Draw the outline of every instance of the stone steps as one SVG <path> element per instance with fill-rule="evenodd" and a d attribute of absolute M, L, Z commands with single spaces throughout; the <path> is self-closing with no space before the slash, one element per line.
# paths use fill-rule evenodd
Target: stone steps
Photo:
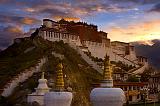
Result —
<path fill-rule="evenodd" d="M 90 58 L 77 46 L 73 44 L 68 44 L 77 51 L 81 56 L 92 68 L 96 70 L 101 74 L 103 74 L 103 71 L 101 67 L 96 64 L 98 63 L 95 62 Z"/>

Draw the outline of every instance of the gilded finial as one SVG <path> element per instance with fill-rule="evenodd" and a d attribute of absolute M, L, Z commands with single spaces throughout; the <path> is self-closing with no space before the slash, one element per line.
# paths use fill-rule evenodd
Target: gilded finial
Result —
<path fill-rule="evenodd" d="M 108 80 L 112 79 L 112 74 L 111 65 L 109 60 L 109 56 L 106 55 L 105 59 L 104 60 L 104 69 L 103 78 L 104 80 Z"/>
<path fill-rule="evenodd" d="M 63 70 L 62 72 L 63 67 L 62 63 L 59 63 L 57 66 L 57 71 L 56 84 L 56 90 L 61 91 L 65 90 L 64 89 L 64 83 L 63 74 Z"/>

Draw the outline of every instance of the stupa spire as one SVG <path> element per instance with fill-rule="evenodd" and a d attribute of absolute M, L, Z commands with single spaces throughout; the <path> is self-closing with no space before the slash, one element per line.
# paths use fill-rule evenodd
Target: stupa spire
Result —
<path fill-rule="evenodd" d="M 62 63 L 59 63 L 57 66 L 57 70 L 56 83 L 56 90 L 59 91 L 63 91 L 64 89 L 64 83 L 63 74 L 63 70 L 62 72 L 63 67 Z"/>
<path fill-rule="evenodd" d="M 109 56 L 106 55 L 105 59 L 104 60 L 104 69 L 103 76 L 103 80 L 112 80 L 112 72 L 111 65 L 109 60 Z"/>
<path fill-rule="evenodd" d="M 112 70 L 109 58 L 110 57 L 106 55 L 104 61 L 104 66 L 103 79 L 101 82 L 100 86 L 105 88 L 109 88 L 113 87 L 113 83 L 112 74 Z"/>
<path fill-rule="evenodd" d="M 44 72 L 42 72 L 41 79 L 44 79 Z"/>
<path fill-rule="evenodd" d="M 73 97 L 71 92 L 64 91 L 64 83 L 63 74 L 63 70 L 62 72 L 63 67 L 62 63 L 59 63 L 57 66 L 57 73 L 55 87 L 56 87 L 55 91 L 49 92 L 45 94 L 44 98 L 44 102 L 45 106 L 71 106 L 72 99 Z"/>
<path fill-rule="evenodd" d="M 103 79 L 101 83 L 99 88 L 95 88 L 91 91 L 90 98 L 93 105 L 94 106 L 123 106 L 123 105 L 125 101 L 125 95 L 122 89 L 120 88 L 114 88 L 113 85 L 112 72 L 112 68 L 109 60 L 109 56 L 106 55 L 104 61 L 104 66 Z"/>

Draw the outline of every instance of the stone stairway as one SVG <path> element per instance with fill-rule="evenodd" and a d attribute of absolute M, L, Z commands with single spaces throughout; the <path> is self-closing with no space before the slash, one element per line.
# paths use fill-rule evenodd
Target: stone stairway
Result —
<path fill-rule="evenodd" d="M 111 57 L 116 57 L 116 59 L 111 60 L 114 61 L 118 61 L 116 62 L 120 61 L 125 63 L 129 65 L 136 66 L 134 67 L 139 67 L 139 65 L 132 61 L 126 58 L 125 57 L 118 54 L 114 52 L 111 53 L 113 54 L 109 57 L 113 56 Z"/>
<path fill-rule="evenodd" d="M 136 74 L 140 74 L 144 72 L 144 71 L 148 66 L 149 65 L 145 64 L 141 66 L 132 61 L 127 59 L 123 56 L 121 56 L 113 52 L 111 54 L 113 55 L 110 55 L 115 57 L 116 54 L 116 57 L 117 61 L 121 61 L 127 63 L 128 63 L 128 65 L 136 66 L 136 68 L 129 70 L 128 73 L 136 75 Z M 89 65 L 100 73 L 103 74 L 103 72 L 102 68 L 98 65 L 97 64 L 96 62 L 95 62 L 84 53 L 80 48 L 80 47 L 77 46 L 73 44 L 68 44 L 77 51 L 81 56 Z M 111 61 L 116 61 L 114 59 Z"/>
<path fill-rule="evenodd" d="M 142 74 L 145 70 L 146 68 L 147 70 L 148 64 L 147 63 L 143 65 L 137 69 L 131 72 L 134 74 Z"/>
<path fill-rule="evenodd" d="M 139 65 L 132 61 L 127 59 L 126 58 L 119 55 L 115 53 L 115 55 L 120 56 L 118 57 L 124 58 L 122 59 L 131 64 L 135 64 L 133 65 L 137 67 L 135 68 L 134 68 L 128 71 L 128 73 L 134 74 L 134 75 L 143 73 L 148 66 L 148 64 L 147 63 L 143 65 Z"/>
<path fill-rule="evenodd" d="M 90 58 L 77 46 L 73 44 L 68 44 L 77 51 L 81 56 L 92 68 L 96 70 L 101 74 L 103 74 L 103 72 L 102 68 L 98 65 L 97 64 L 96 62 L 95 62 Z"/>

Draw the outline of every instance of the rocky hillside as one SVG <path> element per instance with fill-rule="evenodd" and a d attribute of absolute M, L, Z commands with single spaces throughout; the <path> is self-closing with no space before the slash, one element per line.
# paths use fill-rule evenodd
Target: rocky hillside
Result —
<path fill-rule="evenodd" d="M 39 58 L 41 58 L 44 56 L 48 58 L 48 60 L 44 66 L 43 66 L 42 70 L 45 71 L 45 76 L 49 81 L 49 85 L 53 90 L 54 88 L 55 77 L 56 71 L 56 66 L 59 62 L 60 60 L 59 55 L 63 59 L 64 71 L 63 69 L 65 80 L 65 88 L 72 88 L 72 91 L 74 95 L 72 106 L 90 106 L 89 97 L 90 90 L 92 89 L 92 85 L 93 83 L 97 83 L 101 79 L 101 75 L 96 71 L 89 66 L 81 57 L 78 53 L 67 44 L 64 44 L 62 41 L 58 42 L 52 42 L 46 41 L 41 38 L 37 37 L 33 38 L 35 39 L 28 38 L 24 38 L 16 40 L 16 42 L 4 51 L 0 53 L 0 84 L 1 90 L 7 81 L 12 80 L 12 76 L 13 76 L 21 72 L 22 70 L 35 64 Z M 26 102 L 26 95 L 29 93 L 33 92 L 35 87 L 37 87 L 37 82 L 40 77 L 40 72 L 39 74 L 35 74 L 30 78 L 26 81 L 18 86 L 10 97 L 6 98 L 2 97 L 0 99 L 0 106 L 11 106 L 15 105 L 22 106 L 28 106 Z M 58 55 L 53 55 L 53 54 L 57 54 Z"/>

